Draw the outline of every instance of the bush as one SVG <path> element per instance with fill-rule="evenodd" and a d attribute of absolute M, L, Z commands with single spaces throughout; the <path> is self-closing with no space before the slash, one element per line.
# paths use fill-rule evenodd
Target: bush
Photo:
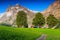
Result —
<path fill-rule="evenodd" d="M 0 23 L 0 26 L 6 26 L 11 27 L 12 25 L 5 23 Z"/>

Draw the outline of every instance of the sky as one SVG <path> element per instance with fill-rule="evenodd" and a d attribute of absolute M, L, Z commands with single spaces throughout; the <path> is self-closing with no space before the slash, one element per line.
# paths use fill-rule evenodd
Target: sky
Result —
<path fill-rule="evenodd" d="M 0 0 L 0 13 L 1 13 L 5 12 L 9 5 L 13 6 L 17 4 L 21 4 L 20 5 L 31 10 L 38 11 L 42 12 L 42 11 L 46 10 L 49 6 L 50 5 L 56 0 Z"/>

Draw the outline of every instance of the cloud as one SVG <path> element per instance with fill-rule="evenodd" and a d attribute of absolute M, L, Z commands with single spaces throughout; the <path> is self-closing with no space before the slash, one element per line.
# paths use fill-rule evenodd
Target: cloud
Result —
<path fill-rule="evenodd" d="M 0 13 L 0 17 L 2 17 L 4 13 Z"/>
<path fill-rule="evenodd" d="M 31 11 L 35 13 L 41 12 L 39 11 Z"/>

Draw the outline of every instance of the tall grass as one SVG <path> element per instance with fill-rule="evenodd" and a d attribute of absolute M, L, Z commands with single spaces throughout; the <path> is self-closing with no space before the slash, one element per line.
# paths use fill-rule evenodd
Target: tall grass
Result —
<path fill-rule="evenodd" d="M 35 40 L 41 36 L 42 34 L 46 34 L 47 36 L 46 40 L 60 40 L 60 29 L 46 29 L 34 28 L 14 28 L 10 27 L 0 26 L 0 40 Z"/>

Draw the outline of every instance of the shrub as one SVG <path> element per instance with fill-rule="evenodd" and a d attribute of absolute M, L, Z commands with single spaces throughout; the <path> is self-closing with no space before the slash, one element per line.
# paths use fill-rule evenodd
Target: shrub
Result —
<path fill-rule="evenodd" d="M 0 23 L 0 26 L 4 26 L 11 27 L 12 25 L 5 23 Z"/>

